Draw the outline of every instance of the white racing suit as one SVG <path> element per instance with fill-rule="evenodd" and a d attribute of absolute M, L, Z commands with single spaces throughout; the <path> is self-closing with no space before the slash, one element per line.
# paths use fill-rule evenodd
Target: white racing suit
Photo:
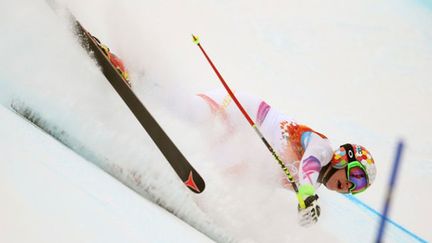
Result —
<path fill-rule="evenodd" d="M 321 184 L 317 182 L 321 168 L 329 163 L 332 157 L 333 153 L 331 146 L 327 138 L 321 134 L 304 125 L 298 124 L 290 117 L 276 110 L 261 99 L 244 93 L 238 92 L 235 93 L 237 98 L 251 118 L 259 128 L 262 134 L 278 154 L 300 186 L 308 186 L 313 188 L 313 191 Z M 229 124 L 232 118 L 239 119 L 243 119 L 240 111 L 225 90 L 216 90 L 214 91 L 198 94 L 209 106 L 212 112 L 219 115 Z M 290 185 L 286 179 L 285 186 Z"/>

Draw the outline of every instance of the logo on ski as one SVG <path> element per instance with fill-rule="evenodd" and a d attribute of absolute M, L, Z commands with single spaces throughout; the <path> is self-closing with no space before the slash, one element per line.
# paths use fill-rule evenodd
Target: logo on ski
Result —
<path fill-rule="evenodd" d="M 190 188 L 197 192 L 201 192 L 195 182 L 193 178 L 193 174 L 191 170 L 190 172 L 188 178 L 184 183 Z"/>

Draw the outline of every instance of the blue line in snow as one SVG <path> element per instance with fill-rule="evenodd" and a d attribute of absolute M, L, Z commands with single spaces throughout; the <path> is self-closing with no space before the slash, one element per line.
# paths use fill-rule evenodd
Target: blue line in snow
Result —
<path fill-rule="evenodd" d="M 391 219 L 387 217 L 384 217 L 381 213 L 376 210 L 372 208 L 368 205 L 355 197 L 351 195 L 344 195 L 346 198 L 359 205 L 362 206 L 374 214 L 380 217 L 380 218 L 384 218 L 387 222 L 393 225 L 405 233 L 417 240 L 418 242 L 427 243 L 427 241 L 402 226 Z"/>

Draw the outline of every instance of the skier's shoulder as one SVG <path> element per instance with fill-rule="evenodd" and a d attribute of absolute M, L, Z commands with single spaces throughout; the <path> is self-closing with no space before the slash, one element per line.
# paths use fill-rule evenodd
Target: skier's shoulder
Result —
<path fill-rule="evenodd" d="M 307 134 L 307 141 L 302 141 L 302 147 L 303 145 L 308 154 L 312 154 L 317 158 L 318 158 L 321 164 L 325 165 L 330 161 L 333 154 L 333 150 L 330 142 L 328 138 L 320 136 L 320 135 L 314 132 Z"/>
<path fill-rule="evenodd" d="M 304 151 L 309 148 L 310 149 L 324 150 L 327 151 L 331 150 L 331 146 L 327 136 L 320 132 L 303 123 L 299 123 L 293 118 L 287 115 L 283 114 L 279 114 L 279 121 L 278 123 L 282 132 L 282 136 L 289 138 L 291 144 L 295 144 L 298 148 L 300 150 Z"/>
<path fill-rule="evenodd" d="M 299 130 L 301 142 L 302 147 L 305 149 L 310 146 L 319 148 L 321 150 L 326 151 L 324 152 L 331 151 L 331 149 L 332 151 L 330 142 L 326 135 L 306 125 L 298 125 L 299 128 L 296 128 Z"/>

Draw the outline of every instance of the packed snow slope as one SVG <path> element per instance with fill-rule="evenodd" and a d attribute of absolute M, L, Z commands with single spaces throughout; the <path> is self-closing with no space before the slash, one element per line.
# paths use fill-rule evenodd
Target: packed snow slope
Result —
<path fill-rule="evenodd" d="M 68 146 L 150 200 L 154 201 L 217 241 L 282 242 L 292 241 L 361 242 L 374 240 L 378 218 L 363 208 L 342 196 L 321 188 L 318 192 L 322 209 L 322 216 L 318 225 L 304 230 L 296 224 L 296 203 L 294 194 L 280 187 L 278 165 L 244 120 L 239 119 L 240 129 L 228 137 L 217 120 L 204 117 L 207 111 L 197 104 L 196 93 L 220 87 L 219 82 L 197 47 L 191 41 L 191 33 L 199 35 L 203 45 L 233 89 L 247 91 L 263 98 L 271 105 L 328 136 L 334 147 L 346 142 L 362 144 L 371 151 L 377 164 L 378 174 L 374 186 L 357 197 L 374 209 L 381 210 L 397 139 L 403 138 L 407 145 L 390 215 L 392 219 L 426 240 L 432 239 L 427 223 L 430 213 L 424 203 L 431 199 L 427 192 L 432 182 L 432 151 L 432 116 L 429 110 L 432 103 L 432 41 L 432 15 L 429 1 L 384 0 L 380 1 L 273 1 L 149 1 L 79 0 L 63 2 L 90 31 L 109 46 L 126 63 L 136 92 L 168 134 L 206 179 L 207 189 L 203 194 L 193 195 L 180 183 L 160 153 L 104 78 L 95 64 L 77 43 L 65 18 L 53 12 L 43 0 L 1 1 L 0 6 L 5 10 L 0 17 L 0 52 L 2 56 L 0 68 L 0 101 L 5 107 L 13 103 L 29 109 Z M 394 227 L 389 227 L 388 242 L 406 242 L 414 239 Z"/>
<path fill-rule="evenodd" d="M 2 196 L 0 202 L 0 242 L 16 243 L 21 242 L 90 242 L 176 242 L 178 238 L 188 242 L 213 242 L 196 230 L 166 211 L 145 199 L 112 177 L 78 155 L 39 129 L 4 107 L 0 107 L 0 119 L 2 120 L 0 146 L 2 150 L 0 164 L 0 192 Z"/>

